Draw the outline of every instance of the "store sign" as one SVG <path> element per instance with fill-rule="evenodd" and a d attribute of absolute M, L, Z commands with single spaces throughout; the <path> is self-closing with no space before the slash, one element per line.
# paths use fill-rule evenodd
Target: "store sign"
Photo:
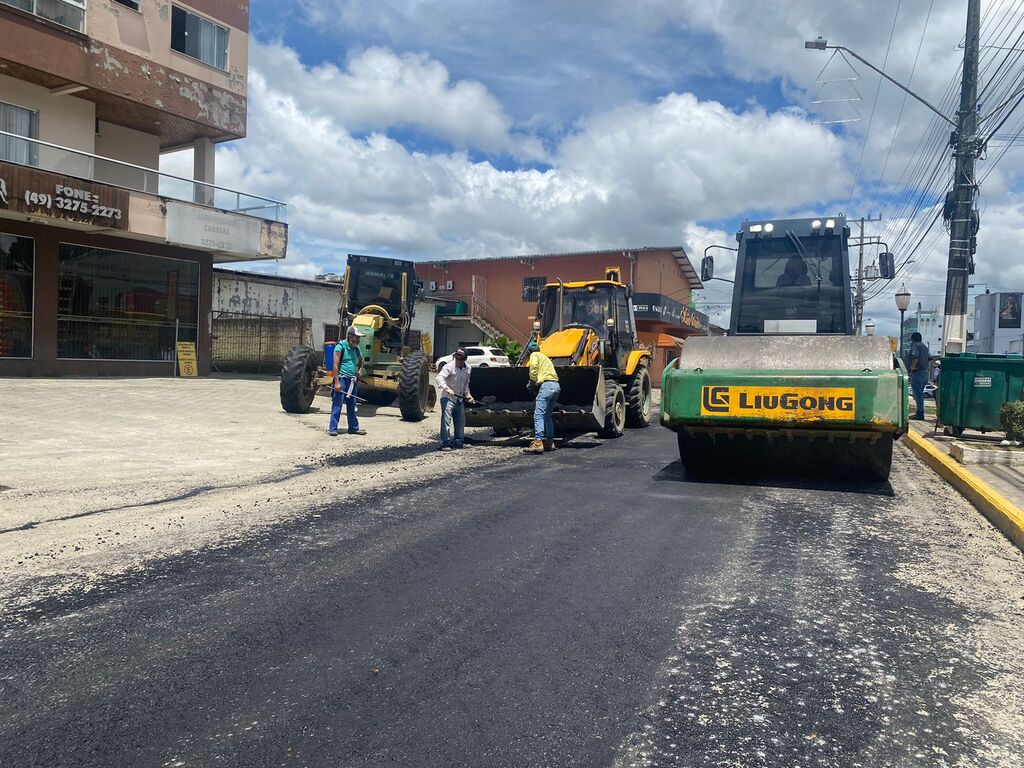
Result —
<path fill-rule="evenodd" d="M 216 252 L 258 257 L 260 252 L 261 221 L 252 217 L 204 208 L 186 203 L 168 201 L 167 206 L 167 239 L 169 243 Z"/>
<path fill-rule="evenodd" d="M 633 302 L 634 313 L 637 319 L 653 319 L 678 325 L 696 334 L 707 335 L 709 327 L 709 319 L 707 315 L 682 304 L 674 299 L 655 293 L 634 293 Z"/>
<path fill-rule="evenodd" d="M 177 355 L 179 372 L 179 376 L 184 377 L 198 377 L 198 368 L 195 342 L 183 342 L 179 341 L 177 344 Z"/>
<path fill-rule="evenodd" d="M 0 162 L 0 209 L 114 229 L 127 230 L 129 197 L 127 190 L 23 166 Z"/>

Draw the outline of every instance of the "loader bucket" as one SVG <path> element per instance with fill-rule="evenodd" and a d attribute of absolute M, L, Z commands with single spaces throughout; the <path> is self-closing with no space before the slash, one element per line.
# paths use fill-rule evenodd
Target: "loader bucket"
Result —
<path fill-rule="evenodd" d="M 689 470 L 723 473 L 759 471 L 789 474 L 824 474 L 881 481 L 889 476 L 893 441 L 907 431 L 907 377 L 885 338 L 844 336 L 756 337 L 689 338 L 678 360 L 664 370 L 662 389 L 662 424 L 678 433 L 680 457 Z"/>
<path fill-rule="evenodd" d="M 466 410 L 466 426 L 488 426 L 502 429 L 533 426 L 534 401 L 528 391 L 529 373 L 527 366 L 517 366 L 508 368 L 474 368 L 469 386 L 477 404 L 470 404 Z M 602 368 L 598 366 L 575 366 L 571 367 L 556 367 L 561 392 L 553 410 L 553 418 L 556 431 L 560 433 L 595 431 L 603 427 L 605 419 L 605 394 Z"/>

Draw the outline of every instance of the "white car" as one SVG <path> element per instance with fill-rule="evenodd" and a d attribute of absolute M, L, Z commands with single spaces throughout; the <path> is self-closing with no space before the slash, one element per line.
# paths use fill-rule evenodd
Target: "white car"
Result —
<path fill-rule="evenodd" d="M 510 367 L 510 361 L 503 351 L 494 347 L 483 347 L 472 346 L 464 348 L 467 354 L 467 363 L 471 368 L 500 367 Z M 435 362 L 436 370 L 440 371 L 442 367 L 453 360 L 453 355 L 447 355 L 439 358 Z"/>

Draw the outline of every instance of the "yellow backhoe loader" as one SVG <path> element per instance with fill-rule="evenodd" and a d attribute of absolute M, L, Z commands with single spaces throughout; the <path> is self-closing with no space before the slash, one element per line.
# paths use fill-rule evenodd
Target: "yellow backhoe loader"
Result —
<path fill-rule="evenodd" d="M 620 437 L 626 427 L 637 428 L 649 426 L 651 410 L 650 350 L 639 344 L 632 304 L 631 287 L 621 282 L 618 269 L 607 269 L 605 280 L 549 283 L 541 291 L 531 340 L 536 340 L 542 352 L 552 360 L 559 378 L 561 392 L 553 413 L 556 431 L 560 434 L 596 431 L 603 438 Z M 466 410 L 467 426 L 492 426 L 499 435 L 533 425 L 533 402 L 527 388 L 529 380 L 525 353 L 518 365 L 510 368 L 476 368 L 472 373 L 471 388 L 478 404 Z"/>

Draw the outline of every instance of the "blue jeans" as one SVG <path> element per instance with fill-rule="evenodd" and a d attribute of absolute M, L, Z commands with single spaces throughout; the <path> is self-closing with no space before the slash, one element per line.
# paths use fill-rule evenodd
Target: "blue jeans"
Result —
<path fill-rule="evenodd" d="M 535 435 L 535 440 L 554 439 L 554 428 L 552 411 L 560 393 L 560 386 L 557 382 L 547 381 L 540 385 L 535 403 L 534 419 Z"/>
<path fill-rule="evenodd" d="M 916 405 L 916 415 L 920 417 L 924 417 L 924 388 L 928 380 L 928 374 L 927 370 L 923 370 L 912 373 L 910 377 L 910 385 Z"/>
<path fill-rule="evenodd" d="M 463 399 L 457 398 L 441 397 L 441 408 L 440 443 L 442 448 L 447 447 L 461 448 L 463 444 L 465 423 L 465 404 Z"/>
<path fill-rule="evenodd" d="M 347 428 L 350 433 L 355 432 L 360 428 L 356 415 L 356 402 L 355 397 L 357 392 L 358 384 L 354 384 L 351 397 L 347 396 L 349 385 L 353 382 L 352 377 L 342 376 L 339 379 L 343 391 L 332 390 L 332 407 L 329 431 L 335 432 L 339 424 L 343 403 L 346 407 L 347 415 Z"/>

